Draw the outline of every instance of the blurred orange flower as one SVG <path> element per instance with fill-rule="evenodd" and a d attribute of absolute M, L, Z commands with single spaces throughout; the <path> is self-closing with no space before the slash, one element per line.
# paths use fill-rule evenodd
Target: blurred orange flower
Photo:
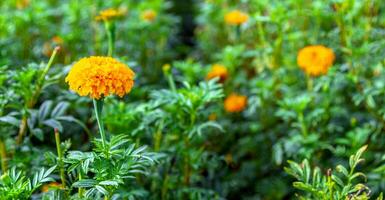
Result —
<path fill-rule="evenodd" d="M 218 116 L 214 113 L 211 113 L 208 117 L 209 121 L 216 121 L 217 117 Z"/>
<path fill-rule="evenodd" d="M 247 104 L 247 97 L 242 95 L 240 95 L 233 93 L 226 98 L 224 102 L 224 107 L 227 112 L 240 112 L 244 110 L 246 108 Z"/>
<path fill-rule="evenodd" d="M 335 59 L 335 56 L 333 50 L 324 46 L 320 45 L 316 45 L 312 46 L 308 46 L 300 50 L 297 57 L 297 62 L 300 68 L 307 74 L 311 76 L 317 76 L 322 75 L 327 73 L 329 68 L 331 67 Z"/>
<path fill-rule="evenodd" d="M 29 6 L 30 2 L 30 0 L 17 0 L 16 3 L 17 10 L 18 9 L 23 9 Z"/>
<path fill-rule="evenodd" d="M 124 12 L 122 10 L 110 8 L 99 12 L 99 14 L 95 19 L 98 21 L 108 21 L 116 19 L 124 15 Z"/>
<path fill-rule="evenodd" d="M 157 14 L 154 10 L 150 9 L 143 11 L 141 15 L 141 18 L 145 21 L 150 22 L 154 21 L 157 15 Z"/>
<path fill-rule="evenodd" d="M 64 40 L 59 36 L 55 36 L 49 41 L 48 41 L 43 44 L 43 48 L 42 51 L 45 56 L 50 57 L 53 51 L 56 46 L 63 46 L 64 42 Z"/>
<path fill-rule="evenodd" d="M 84 58 L 75 63 L 71 69 L 65 80 L 69 85 L 71 90 L 75 91 L 81 96 L 85 96 L 89 95 L 91 98 L 98 99 L 113 94 L 115 94 L 121 97 L 130 92 L 134 84 L 134 79 L 135 73 L 126 65 L 111 57 L 101 57 L 93 56 L 95 57 Z"/>
<path fill-rule="evenodd" d="M 41 190 L 43 193 L 47 192 L 51 189 L 54 188 L 59 189 L 63 189 L 62 185 L 60 183 L 56 182 L 54 182 L 47 184 L 43 185 Z"/>
<path fill-rule="evenodd" d="M 234 11 L 228 12 L 225 16 L 225 22 L 230 25 L 240 25 L 248 21 L 249 16 L 245 13 L 238 10 L 232 10 Z"/>
<path fill-rule="evenodd" d="M 220 81 L 220 82 L 224 82 L 227 78 L 228 74 L 228 71 L 226 67 L 220 64 L 213 64 L 211 68 L 206 77 L 207 80 L 213 79 L 214 78 L 219 77 Z"/>

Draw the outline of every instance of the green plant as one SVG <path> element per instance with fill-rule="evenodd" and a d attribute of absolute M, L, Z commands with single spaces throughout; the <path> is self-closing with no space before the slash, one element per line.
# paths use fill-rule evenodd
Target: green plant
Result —
<path fill-rule="evenodd" d="M 304 194 L 299 196 L 300 199 L 335 200 L 343 200 L 347 199 L 356 200 L 361 200 L 370 199 L 371 190 L 358 179 L 362 178 L 367 179 L 364 173 L 356 171 L 357 166 L 365 160 L 361 158 L 363 152 L 368 148 L 365 146 L 360 148 L 355 155 L 351 155 L 349 159 L 349 168 L 347 168 L 342 165 L 337 165 L 335 169 L 337 173 L 335 173 L 332 169 L 328 169 L 326 175 L 322 175 L 321 169 L 319 167 L 311 168 L 308 160 L 305 159 L 301 164 L 296 163 L 292 161 L 289 161 L 289 167 L 285 167 L 286 172 L 298 180 L 292 184 L 294 187 L 304 192 Z M 382 195 L 376 200 L 383 200 Z"/>

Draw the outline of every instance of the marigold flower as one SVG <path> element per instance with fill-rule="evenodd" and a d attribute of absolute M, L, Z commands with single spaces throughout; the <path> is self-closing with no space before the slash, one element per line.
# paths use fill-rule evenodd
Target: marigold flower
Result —
<path fill-rule="evenodd" d="M 126 65 L 122 63 L 111 57 L 101 57 L 93 56 L 95 57 L 84 58 L 75 63 L 71 69 L 65 80 L 69 85 L 71 90 L 75 91 L 81 96 L 85 96 L 89 95 L 91 98 L 98 99 L 110 95 L 115 94 L 121 97 L 130 92 L 134 84 L 134 80 L 135 73 Z"/>
<path fill-rule="evenodd" d="M 63 187 L 60 183 L 56 182 L 54 182 L 47 184 L 43 185 L 41 191 L 45 193 L 46 192 L 48 192 L 51 188 L 62 189 L 63 189 Z"/>
<path fill-rule="evenodd" d="M 227 112 L 240 112 L 244 110 L 246 108 L 247 104 L 247 97 L 242 95 L 240 95 L 233 93 L 226 98 L 224 102 L 224 107 Z"/>
<path fill-rule="evenodd" d="M 228 71 L 226 67 L 220 64 L 215 64 L 213 65 L 212 65 L 211 69 L 208 73 L 206 77 L 207 80 L 213 79 L 214 78 L 219 77 L 220 81 L 220 82 L 224 82 L 226 79 L 228 75 Z"/>
<path fill-rule="evenodd" d="M 225 22 L 230 25 L 240 25 L 248 21 L 249 16 L 245 13 L 238 10 L 232 10 L 234 11 L 228 12 L 225 16 Z"/>
<path fill-rule="evenodd" d="M 124 15 L 124 12 L 121 10 L 110 8 L 99 12 L 99 14 L 95 19 L 98 21 L 108 21 L 113 20 L 120 17 Z"/>
<path fill-rule="evenodd" d="M 300 50 L 297 57 L 297 62 L 300 68 L 307 74 L 313 76 L 317 76 L 321 75 L 326 74 L 328 70 L 332 65 L 335 59 L 335 56 L 333 50 L 324 46 L 320 45 L 316 45 L 312 46 L 308 46 Z"/>
<path fill-rule="evenodd" d="M 147 9 L 149 10 L 145 10 L 143 13 L 142 11 L 141 18 L 145 21 L 150 22 L 154 21 L 157 15 L 157 14 L 154 10 L 150 9 Z"/>

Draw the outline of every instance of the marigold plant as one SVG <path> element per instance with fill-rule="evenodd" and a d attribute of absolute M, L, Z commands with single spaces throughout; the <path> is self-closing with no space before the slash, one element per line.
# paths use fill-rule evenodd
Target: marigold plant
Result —
<path fill-rule="evenodd" d="M 228 76 L 228 71 L 226 67 L 220 64 L 213 64 L 211 68 L 206 77 L 207 81 L 208 80 L 218 77 L 220 80 L 222 82 L 226 80 Z"/>
<path fill-rule="evenodd" d="M 249 16 L 245 13 L 241 11 L 237 10 L 233 10 L 233 11 L 227 13 L 224 18 L 226 23 L 230 25 L 240 25 L 248 21 Z"/>
<path fill-rule="evenodd" d="M 89 95 L 92 99 L 99 99 L 108 95 L 115 94 L 121 97 L 130 92 L 134 84 L 134 79 L 135 73 L 126 65 L 111 57 L 99 57 L 95 56 L 95 57 L 84 58 L 75 63 L 69 73 L 65 80 L 69 85 L 71 90 L 75 91 L 81 96 L 85 96 Z"/>
<path fill-rule="evenodd" d="M 242 95 L 240 95 L 233 93 L 226 98 L 224 102 L 224 107 L 227 112 L 240 112 L 244 110 L 246 108 L 247 104 L 247 97 Z"/>
<path fill-rule="evenodd" d="M 333 50 L 324 46 L 320 45 L 315 45 L 313 46 L 308 46 L 302 49 L 298 52 L 297 61 L 298 64 L 301 69 L 307 74 L 311 76 L 317 76 L 321 75 L 326 74 L 328 70 L 332 65 L 334 61 L 335 57 Z"/>

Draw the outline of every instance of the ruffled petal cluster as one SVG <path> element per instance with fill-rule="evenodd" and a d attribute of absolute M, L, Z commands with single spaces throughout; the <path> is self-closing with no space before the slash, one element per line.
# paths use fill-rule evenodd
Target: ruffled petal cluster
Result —
<path fill-rule="evenodd" d="M 216 64 L 212 65 L 210 70 L 206 76 L 206 79 L 209 80 L 214 78 L 219 77 L 220 81 L 220 82 L 224 82 L 227 78 L 228 76 L 228 71 L 226 67 L 220 64 Z"/>
<path fill-rule="evenodd" d="M 245 13 L 238 10 L 232 10 L 234 11 L 228 12 L 225 16 L 225 22 L 230 25 L 240 25 L 248 21 L 249 16 Z"/>
<path fill-rule="evenodd" d="M 297 62 L 300 68 L 307 74 L 311 76 L 317 76 L 322 75 L 327 73 L 329 68 L 332 66 L 335 59 L 335 55 L 332 49 L 326 47 L 321 45 L 316 45 L 312 46 L 308 46 L 300 50 L 297 57 Z"/>
<path fill-rule="evenodd" d="M 233 93 L 226 98 L 224 102 L 224 107 L 227 112 L 240 112 L 244 110 L 246 108 L 247 104 L 247 97 L 242 95 L 240 95 Z"/>
<path fill-rule="evenodd" d="M 92 57 L 84 58 L 74 64 L 65 80 L 69 85 L 70 89 L 76 92 L 81 96 L 89 96 L 95 99 L 99 99 L 106 96 L 115 94 L 121 97 L 130 92 L 134 84 L 134 79 L 135 73 L 126 65 L 113 58 L 109 57 L 101 57 L 96 56 Z"/>

